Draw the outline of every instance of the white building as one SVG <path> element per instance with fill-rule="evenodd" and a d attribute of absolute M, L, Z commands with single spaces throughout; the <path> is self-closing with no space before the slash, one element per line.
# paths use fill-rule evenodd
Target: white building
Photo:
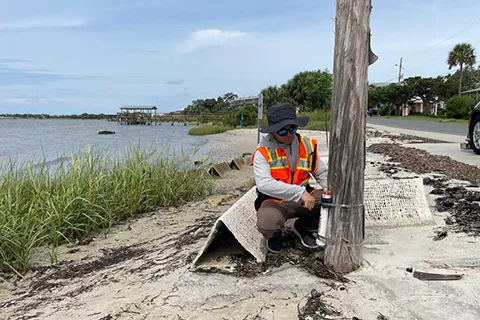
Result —
<path fill-rule="evenodd" d="M 252 106 L 250 105 L 257 106 L 258 104 L 258 96 L 251 96 L 247 97 L 242 97 L 232 102 L 232 107 L 236 109 L 239 109 L 246 106 Z"/>

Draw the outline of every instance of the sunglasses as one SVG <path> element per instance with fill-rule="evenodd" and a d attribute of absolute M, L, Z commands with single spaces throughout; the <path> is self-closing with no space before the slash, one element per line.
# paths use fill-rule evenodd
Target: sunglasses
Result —
<path fill-rule="evenodd" d="M 278 131 L 277 130 L 278 135 L 284 137 L 282 136 L 286 136 L 290 133 L 293 134 L 297 132 L 298 126 L 293 126 L 288 129 L 286 129 L 284 128 Z"/>

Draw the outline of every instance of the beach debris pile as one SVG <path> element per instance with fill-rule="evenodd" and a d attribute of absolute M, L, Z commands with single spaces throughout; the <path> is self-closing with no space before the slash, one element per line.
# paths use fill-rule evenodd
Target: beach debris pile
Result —
<path fill-rule="evenodd" d="M 314 289 L 311 292 L 307 300 L 307 301 L 303 307 L 298 307 L 298 320 L 316 320 L 333 319 L 333 317 L 338 317 L 342 315 L 342 313 L 335 309 L 332 305 L 328 304 L 325 300 L 325 296 L 324 292 L 319 292 Z"/>
<path fill-rule="evenodd" d="M 385 133 L 375 130 L 368 130 L 367 133 L 367 137 L 372 138 L 378 138 L 378 137 L 390 139 L 396 141 L 394 142 L 413 143 L 444 143 L 445 141 L 438 140 L 421 137 L 411 135 L 403 134 L 393 134 Z"/>
<path fill-rule="evenodd" d="M 480 180 L 480 169 L 474 166 L 463 163 L 446 156 L 433 155 L 423 150 L 416 149 L 393 144 L 383 144 L 373 144 L 366 149 L 370 152 L 385 155 L 389 157 L 389 163 L 380 165 L 379 170 L 391 176 L 400 171 L 404 170 L 416 174 L 431 174 L 433 177 L 427 177 L 423 179 L 424 185 L 429 185 L 433 187 L 431 194 L 439 196 L 435 200 L 436 204 L 435 207 L 438 212 L 449 212 L 451 216 L 446 218 L 446 224 L 451 227 L 450 231 L 463 232 L 470 235 L 480 235 L 480 192 L 468 189 L 478 187 Z M 459 186 L 449 186 L 448 180 L 459 180 L 469 182 L 471 185 Z M 447 231 L 443 229 L 439 231 L 434 240 L 441 240 L 447 236 Z"/>
<path fill-rule="evenodd" d="M 446 224 L 452 227 L 452 231 L 463 232 L 475 236 L 480 236 L 480 192 L 467 189 L 467 187 L 463 186 L 448 187 L 448 185 L 442 180 L 434 183 L 436 188 L 431 193 L 440 196 L 435 200 L 436 204 L 435 207 L 440 212 L 449 212 L 450 216 L 445 219 Z M 441 237 L 446 237 L 446 230 L 443 230 L 436 236 Z M 470 188 L 477 186 L 475 185 L 469 185 Z M 430 183 L 428 180 L 426 183 Z"/>
<path fill-rule="evenodd" d="M 438 173 L 443 175 L 449 179 L 454 179 L 468 181 L 474 184 L 480 183 L 480 168 L 457 161 L 447 156 L 434 155 L 422 150 L 414 148 L 401 146 L 396 144 L 381 143 L 371 145 L 367 148 L 367 152 L 385 155 L 389 157 L 388 162 L 397 164 L 394 166 L 402 168 L 407 171 L 419 174 Z"/>
<path fill-rule="evenodd" d="M 244 277 L 251 278 L 262 274 L 266 274 L 272 270 L 278 268 L 287 263 L 302 268 L 311 274 L 323 279 L 329 279 L 344 283 L 349 281 L 346 277 L 329 269 L 323 262 L 323 250 L 312 249 L 302 246 L 297 236 L 287 228 L 283 233 L 285 244 L 285 248 L 279 254 L 269 254 L 267 260 L 262 263 L 257 263 L 253 256 L 249 255 L 247 252 L 238 254 L 231 254 L 229 257 L 230 263 L 234 266 L 233 271 L 226 271 L 219 268 L 199 269 L 200 272 L 215 273 L 221 273 L 232 274 L 238 277 Z"/>

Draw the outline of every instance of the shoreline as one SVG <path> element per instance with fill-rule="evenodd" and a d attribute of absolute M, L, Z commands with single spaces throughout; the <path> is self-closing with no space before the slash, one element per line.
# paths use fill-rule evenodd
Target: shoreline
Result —
<path fill-rule="evenodd" d="M 257 146 L 257 129 L 243 129 L 239 128 L 218 134 L 204 136 L 208 141 L 198 150 L 200 154 L 214 153 L 211 161 L 215 163 L 226 161 L 230 161 L 232 158 L 241 156 L 244 153 L 248 153 L 253 154 Z M 320 153 L 327 153 L 328 149 L 326 145 L 325 131 L 317 130 L 310 130 L 300 129 L 297 131 L 301 134 L 318 140 L 320 150 L 324 150 Z M 260 139 L 261 139 L 264 134 L 260 134 Z"/>
<path fill-rule="evenodd" d="M 175 207 L 164 208 L 126 220 L 114 226 L 110 233 L 99 232 L 83 243 L 66 244 L 59 247 L 59 259 L 63 262 L 53 270 L 48 270 L 48 264 L 36 264 L 36 271 L 28 274 L 26 279 L 13 283 L 0 281 L 0 312 L 11 318 L 36 314 L 43 319 L 202 319 L 265 319 L 293 319 L 298 317 L 297 305 L 303 306 L 313 289 L 330 295 L 326 300 L 350 319 L 355 316 L 361 319 L 377 319 L 377 315 L 382 314 L 391 319 L 421 319 L 442 318 L 446 313 L 464 315 L 463 319 L 473 319 L 480 311 L 475 305 L 475 298 L 480 292 L 474 286 L 480 279 L 479 270 L 467 266 L 478 264 L 478 240 L 461 233 L 448 232 L 448 236 L 441 241 L 432 241 L 435 229 L 448 227 L 443 220 L 450 214 L 435 211 L 435 196 L 430 194 L 431 187 L 425 186 L 435 225 L 389 229 L 368 229 L 364 257 L 368 263 L 346 277 L 355 282 L 342 283 L 313 276 L 289 263 L 252 278 L 213 273 L 202 274 L 189 271 L 189 263 L 203 243 L 215 220 L 251 187 L 252 167 L 245 167 L 241 170 L 229 170 L 225 178 L 214 178 L 214 192 L 206 198 Z M 209 137 L 204 149 L 212 151 L 220 162 L 244 152 L 253 153 L 256 146 L 256 129 L 239 129 Z M 443 262 L 465 273 L 467 279 L 455 282 L 422 282 L 411 278 L 405 267 L 432 268 Z M 367 153 L 367 173 L 386 177 L 410 177 L 418 174 L 402 170 L 400 165 L 389 166 L 392 161 L 379 154 Z M 409 140 L 398 136 L 372 135 L 370 130 L 367 145 L 391 144 L 393 140 L 406 142 L 403 147 L 411 147 Z M 302 134 L 318 139 L 322 151 L 328 156 L 324 132 L 299 130 Z M 34 259 L 48 261 L 48 250 L 36 254 Z M 446 297 L 456 300 L 450 307 L 444 304 Z M 424 296 L 432 297 L 427 302 L 419 298 Z"/>
<path fill-rule="evenodd" d="M 254 153 L 256 146 L 256 129 L 235 129 L 222 133 L 203 136 L 207 141 L 197 149 L 197 153 L 194 160 L 197 160 L 201 157 L 209 155 L 212 157 L 207 162 L 219 163 L 220 162 L 229 162 L 236 157 L 241 157 L 243 153 Z"/>

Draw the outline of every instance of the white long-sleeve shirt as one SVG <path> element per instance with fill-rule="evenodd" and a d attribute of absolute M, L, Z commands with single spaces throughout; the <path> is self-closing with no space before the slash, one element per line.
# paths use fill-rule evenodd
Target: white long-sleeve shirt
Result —
<path fill-rule="evenodd" d="M 270 165 L 264 157 L 259 151 L 256 151 L 254 158 L 254 178 L 258 191 L 269 196 L 287 201 L 299 202 L 302 196 L 305 191 L 305 187 L 278 181 L 271 176 Z M 299 155 L 299 141 L 296 136 L 291 145 L 287 145 L 279 144 L 272 134 L 264 136 L 259 146 L 263 146 L 275 148 L 282 148 L 286 151 L 290 165 L 291 170 L 295 170 L 295 166 Z M 328 169 L 324 162 L 321 160 L 317 149 L 317 160 L 318 166 L 316 171 L 313 175 L 318 184 L 323 188 L 327 186 Z"/>

